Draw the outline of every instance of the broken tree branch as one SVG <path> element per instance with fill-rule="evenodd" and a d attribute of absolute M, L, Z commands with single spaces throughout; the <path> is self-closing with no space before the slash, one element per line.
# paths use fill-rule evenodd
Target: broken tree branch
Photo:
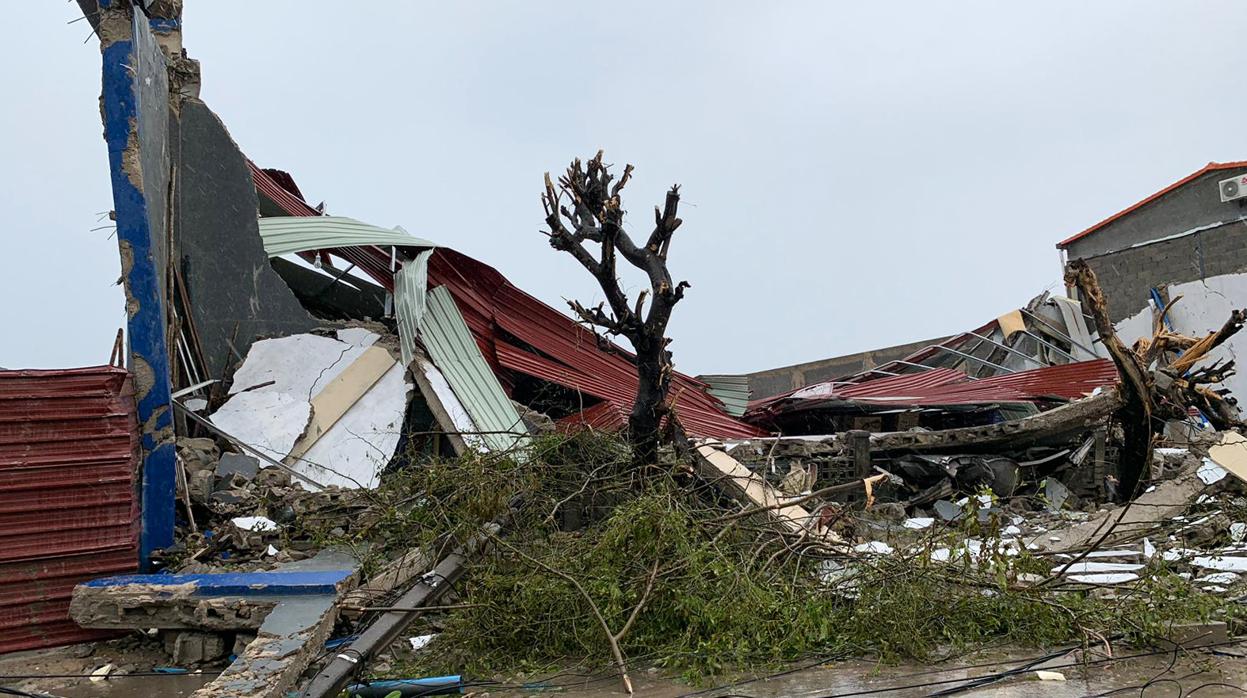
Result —
<path fill-rule="evenodd" d="M 1153 410 L 1152 381 L 1139 356 L 1124 345 L 1117 335 L 1108 313 L 1106 301 L 1094 272 L 1083 259 L 1074 259 L 1067 265 L 1065 281 L 1077 288 L 1091 315 L 1102 343 L 1109 353 L 1118 371 L 1120 380 L 1118 390 L 1123 404 L 1119 412 L 1124 432 L 1119 476 L 1125 497 L 1132 499 L 1138 494 L 1152 459 L 1152 414 Z"/>

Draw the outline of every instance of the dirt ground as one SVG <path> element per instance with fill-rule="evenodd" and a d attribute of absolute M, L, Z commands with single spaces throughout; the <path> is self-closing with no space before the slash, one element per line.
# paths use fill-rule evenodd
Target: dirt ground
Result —
<path fill-rule="evenodd" d="M 1031 669 L 999 682 L 959 693 L 964 696 L 1004 696 L 1008 698 L 1145 695 L 1149 698 L 1188 696 L 1195 690 L 1200 698 L 1237 697 L 1247 694 L 1247 642 L 1206 650 L 1197 650 L 1182 654 L 1121 650 L 1112 662 L 1099 653 L 1086 658 L 1073 654 L 1034 667 L 1063 674 L 1065 681 L 1043 681 Z M 986 652 L 950 665 L 903 665 L 883 667 L 867 661 L 840 661 L 814 666 L 798 665 L 773 678 L 739 677 L 734 685 L 695 687 L 662 678 L 658 673 L 637 668 L 632 672 L 637 695 L 658 698 L 781 698 L 839 698 L 851 696 L 926 697 L 973 679 L 1006 671 L 1027 663 L 1039 652 Z M 157 696 L 184 698 L 214 677 L 220 667 L 206 667 L 199 673 L 175 675 L 144 675 L 169 661 L 157 641 L 136 638 L 0 656 L 0 685 L 67 698 L 121 698 Z M 576 679 L 564 676 L 529 690 L 510 690 L 487 687 L 466 690 L 465 695 L 488 696 L 558 695 L 589 698 L 625 695 L 615 676 Z M 112 663 L 125 673 L 99 683 L 82 678 L 101 666 Z M 48 678 L 16 678 L 33 674 Z"/>
<path fill-rule="evenodd" d="M 151 675 L 158 668 L 170 667 L 170 660 L 158 640 L 135 635 L 114 640 L 0 655 L 0 686 L 70 698 L 122 698 L 156 696 L 172 698 L 183 698 L 214 678 L 221 666 L 189 670 L 196 673 Z M 109 680 L 94 682 L 86 677 L 109 663 L 114 667 Z M 18 678 L 36 676 L 42 678 Z"/>

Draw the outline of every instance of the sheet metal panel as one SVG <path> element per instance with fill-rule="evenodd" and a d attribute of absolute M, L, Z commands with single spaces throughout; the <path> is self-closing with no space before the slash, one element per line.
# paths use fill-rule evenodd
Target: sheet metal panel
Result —
<path fill-rule="evenodd" d="M 432 250 L 424 250 L 419 253 L 414 260 L 404 263 L 394 275 L 394 289 L 395 313 L 399 332 L 402 363 L 404 367 L 410 366 L 415 355 L 415 343 L 418 339 L 420 325 L 425 313 L 427 302 L 427 269 Z"/>
<path fill-rule="evenodd" d="M 328 216 L 291 216 L 287 217 L 264 217 L 259 220 L 259 229 L 266 253 L 271 257 L 307 251 L 371 245 L 430 248 L 436 246 L 431 242 L 411 235 L 400 228 L 387 229 L 367 224 L 351 218 Z"/>
<path fill-rule="evenodd" d="M 505 451 L 527 442 L 527 437 L 519 439 L 510 434 L 489 432 L 524 432 L 526 428 L 518 413 L 480 352 L 450 293 L 442 286 L 427 292 L 427 310 L 421 324 L 420 337 L 434 364 L 443 374 L 456 396 L 472 418 L 483 439 L 492 450 Z"/>
<path fill-rule="evenodd" d="M 750 408 L 754 415 L 777 414 L 790 410 L 817 409 L 819 405 L 837 402 L 898 406 L 945 406 L 1076 399 L 1086 396 L 1098 388 L 1112 386 L 1119 380 L 1115 366 L 1107 358 L 1090 361 L 1059 365 L 974 380 L 959 371 L 948 369 L 936 369 L 921 373 L 883 378 L 863 383 L 846 383 L 828 382 L 812 385 L 789 394 L 762 401 Z"/>
<path fill-rule="evenodd" d="M 110 633 L 81 629 L 68 618 L 68 606 L 74 584 L 98 577 L 138 569 L 138 510 L 135 492 L 139 440 L 133 386 L 125 369 L 105 366 L 81 369 L 0 371 L 0 653 L 97 639 Z"/>

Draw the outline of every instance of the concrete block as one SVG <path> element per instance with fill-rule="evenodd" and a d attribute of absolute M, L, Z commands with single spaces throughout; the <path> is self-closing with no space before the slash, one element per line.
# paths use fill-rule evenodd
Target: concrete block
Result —
<path fill-rule="evenodd" d="M 166 652 L 170 655 L 175 665 L 182 666 L 187 666 L 199 664 L 216 660 L 226 656 L 226 646 L 225 639 L 220 635 L 212 633 L 187 631 L 165 633 L 163 639 Z"/>
<path fill-rule="evenodd" d="M 222 455 L 216 466 L 216 477 L 226 480 L 231 480 L 234 474 L 238 474 L 248 481 L 254 479 L 259 472 L 260 464 L 259 460 L 251 456 L 231 453 L 227 453 Z"/>

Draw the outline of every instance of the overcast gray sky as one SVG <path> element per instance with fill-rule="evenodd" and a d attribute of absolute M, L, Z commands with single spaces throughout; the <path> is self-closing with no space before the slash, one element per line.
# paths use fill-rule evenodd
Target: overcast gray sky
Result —
<path fill-rule="evenodd" d="M 539 236 L 541 174 L 603 147 L 610 161 L 637 166 L 625 200 L 641 234 L 668 184 L 682 183 L 684 225 L 673 244 L 672 271 L 694 285 L 671 323 L 677 368 L 688 373 L 752 371 L 953 333 L 1017 307 L 1060 278 L 1055 243 L 1213 160 L 1247 159 L 1242 132 L 1247 108 L 1239 46 L 1247 21 L 1247 2 L 710 2 L 258 2 L 186 0 L 185 44 L 203 64 L 203 97 L 257 164 L 290 170 L 311 202 L 326 201 L 329 212 L 412 232 L 487 261 L 528 292 L 561 308 L 563 298 L 598 299 L 593 280 Z M 96 218 L 112 206 L 98 108 L 99 52 L 74 3 L 45 0 L 8 7 L 12 30 L 1 45 L 0 181 L 8 262 L 0 279 L 0 367 L 62 367 L 103 363 L 124 316 L 115 241 Z"/>

